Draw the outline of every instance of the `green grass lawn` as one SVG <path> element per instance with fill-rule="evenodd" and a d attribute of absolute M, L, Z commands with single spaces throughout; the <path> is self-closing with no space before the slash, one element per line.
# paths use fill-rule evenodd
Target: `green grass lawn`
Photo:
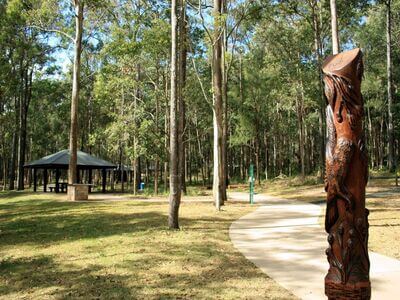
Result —
<path fill-rule="evenodd" d="M 228 236 L 228 229 L 232 221 L 254 209 L 247 204 L 228 203 L 222 212 L 216 212 L 212 203 L 181 203 L 181 231 L 171 231 L 166 228 L 168 203 L 145 200 L 81 202 L 65 202 L 65 195 L 23 193 L 0 193 L 0 299 L 7 299 L 149 299 L 261 299 L 295 299 L 292 295 L 260 271 L 234 248 Z"/>

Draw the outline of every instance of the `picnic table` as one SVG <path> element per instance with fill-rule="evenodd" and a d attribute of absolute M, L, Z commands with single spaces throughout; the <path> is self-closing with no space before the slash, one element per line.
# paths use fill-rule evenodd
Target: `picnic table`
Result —
<path fill-rule="evenodd" d="M 50 190 L 50 192 L 53 192 L 53 190 L 56 192 L 61 192 L 59 191 L 63 192 L 67 192 L 68 183 L 64 182 L 60 182 L 62 183 L 59 183 L 59 187 L 57 188 L 60 190 L 57 191 L 56 184 L 49 184 L 48 187 Z"/>
<path fill-rule="evenodd" d="M 48 189 L 49 187 L 50 192 L 57 192 L 55 193 L 61 192 L 63 193 L 68 191 L 68 183 L 66 182 L 60 182 L 59 184 L 58 191 L 55 183 L 47 185 Z M 91 192 L 91 189 L 97 186 L 94 184 L 84 184 L 87 185 L 89 188 L 89 192 Z"/>

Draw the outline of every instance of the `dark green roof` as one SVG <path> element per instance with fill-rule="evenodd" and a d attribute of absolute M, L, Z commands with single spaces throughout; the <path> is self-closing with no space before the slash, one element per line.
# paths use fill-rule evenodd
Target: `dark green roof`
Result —
<path fill-rule="evenodd" d="M 38 160 L 33 161 L 26 164 L 25 167 L 29 167 L 33 168 L 40 167 L 45 167 L 52 168 L 50 167 L 68 168 L 70 157 L 69 150 L 63 150 L 58 152 L 44 157 Z M 117 166 L 105 160 L 100 159 L 89 154 L 81 151 L 77 151 L 77 165 L 81 167 L 96 168 L 100 169 L 103 168 L 114 168 Z"/>

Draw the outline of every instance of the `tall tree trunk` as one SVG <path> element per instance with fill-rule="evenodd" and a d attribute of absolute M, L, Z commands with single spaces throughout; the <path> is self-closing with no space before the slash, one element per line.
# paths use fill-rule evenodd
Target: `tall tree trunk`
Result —
<path fill-rule="evenodd" d="M 222 30 L 223 30 L 222 39 L 222 57 L 221 61 L 222 79 L 222 95 L 223 117 L 222 145 L 221 163 L 222 173 L 223 178 L 221 183 L 222 189 L 222 200 L 224 203 L 227 199 L 226 189 L 228 182 L 228 125 L 229 127 L 228 118 L 228 72 L 226 54 L 228 44 L 227 27 L 227 23 L 225 18 Z M 222 0 L 222 9 L 221 14 L 226 15 L 227 13 L 227 1 Z"/>
<path fill-rule="evenodd" d="M 178 54 L 179 45 L 178 44 L 178 29 L 179 27 L 177 18 L 178 8 L 178 0 L 172 0 L 171 7 L 171 33 L 172 37 L 171 56 L 171 87 L 170 110 L 170 185 L 169 208 L 169 213 L 168 224 L 170 229 L 179 229 L 179 209 L 181 198 L 179 163 L 179 126 L 178 103 L 178 96 L 179 90 L 178 81 L 179 77 Z"/>
<path fill-rule="evenodd" d="M 159 176 L 159 158 L 156 158 L 155 164 L 154 167 L 155 168 L 154 171 L 154 191 L 155 195 L 158 195 Z"/>
<path fill-rule="evenodd" d="M 165 134 L 164 145 L 166 156 L 164 157 L 168 157 L 169 151 L 168 143 L 169 131 L 168 121 L 169 119 L 168 98 L 166 96 L 165 111 L 164 130 Z M 164 185 L 164 192 L 166 193 L 168 189 L 168 160 L 167 158 L 164 162 L 164 179 L 163 177 Z M 167 76 L 163 76 L 163 78 L 165 89 L 165 95 L 168 95 L 168 83 Z"/>
<path fill-rule="evenodd" d="M 19 110 L 19 129 L 18 152 L 18 173 L 17 190 L 24 190 L 24 170 L 26 147 L 27 123 L 27 116 L 30 99 L 31 94 L 30 90 L 30 86 L 32 79 L 32 74 L 29 69 L 26 65 L 21 74 L 21 100 Z"/>
<path fill-rule="evenodd" d="M 298 90 L 296 100 L 297 111 L 298 127 L 299 139 L 300 161 L 301 178 L 303 182 L 305 178 L 305 149 L 304 128 L 304 117 L 303 100 L 303 96 L 302 91 Z M 301 85 L 299 85 L 299 89 L 302 89 Z"/>
<path fill-rule="evenodd" d="M 318 88 L 320 97 L 319 104 L 318 114 L 319 124 L 318 131 L 319 129 L 319 168 L 320 178 L 323 179 L 325 166 L 325 131 L 326 126 L 325 121 L 325 110 L 326 100 L 325 100 L 323 84 L 321 71 L 322 65 L 322 52 L 323 48 L 322 44 L 321 35 L 320 14 L 322 9 L 319 5 L 319 1 L 315 0 L 314 1 L 311 6 L 312 10 L 314 41 L 315 52 L 317 61 L 317 69 L 319 81 Z"/>
<path fill-rule="evenodd" d="M 264 137 L 265 155 L 265 170 L 264 168 L 265 174 L 265 180 L 268 180 L 268 171 L 269 159 L 268 136 L 267 131 L 264 132 Z"/>
<path fill-rule="evenodd" d="M 156 155 L 154 167 L 155 167 L 154 172 L 154 192 L 157 196 L 158 195 L 159 175 L 159 170 L 160 160 L 158 152 Z M 156 101 L 155 123 L 155 126 L 156 136 L 159 136 L 160 131 L 159 128 L 159 122 L 160 106 L 158 94 L 158 90 L 157 89 L 156 97 L 155 101 Z M 159 74 L 158 71 L 157 69 L 157 74 Z M 159 77 L 157 79 L 159 82 Z"/>
<path fill-rule="evenodd" d="M 7 181 L 7 162 L 5 149 L 5 145 L 3 143 L 3 175 L 2 173 L 3 177 L 3 191 L 7 190 L 6 189 Z"/>
<path fill-rule="evenodd" d="M 17 162 L 18 139 L 18 129 L 17 131 L 18 125 L 18 114 L 20 102 L 16 96 L 14 98 L 15 103 L 14 108 L 15 106 L 15 126 L 13 134 L 12 145 L 11 158 L 9 170 L 9 190 L 14 190 L 15 186 L 15 169 Z"/>
<path fill-rule="evenodd" d="M 187 38 L 186 15 L 186 0 L 181 0 L 180 5 L 179 30 L 179 38 L 178 36 L 179 44 L 179 91 L 178 100 L 179 120 L 180 118 L 179 125 L 179 166 L 181 178 L 180 179 L 181 191 L 186 195 L 186 177 L 185 162 L 186 158 L 185 139 L 185 130 L 186 122 L 185 109 L 186 111 L 185 102 L 185 93 L 186 77 L 187 55 Z"/>
<path fill-rule="evenodd" d="M 121 192 L 123 193 L 125 191 L 124 178 L 124 170 L 125 170 L 124 166 L 123 153 L 123 148 L 121 143 L 120 147 L 120 151 L 119 162 L 120 166 L 119 175 L 119 179 L 121 183 Z"/>
<path fill-rule="evenodd" d="M 77 154 L 78 122 L 78 105 L 79 101 L 80 79 L 81 54 L 82 48 L 83 20 L 83 4 L 82 0 L 74 0 L 75 18 L 75 41 L 73 75 L 73 80 L 71 105 L 71 109 L 70 140 L 69 145 L 70 157 L 68 173 L 68 183 L 73 184 L 77 183 Z"/>
<path fill-rule="evenodd" d="M 386 0 L 386 28 L 387 50 L 387 87 L 388 109 L 388 167 L 390 172 L 394 172 L 396 168 L 396 161 L 394 153 L 394 138 L 393 111 L 393 90 L 392 67 L 392 40 L 391 36 L 392 32 L 391 3 L 391 0 Z"/>
<path fill-rule="evenodd" d="M 332 40 L 332 46 L 333 54 L 338 54 L 340 50 L 339 37 L 338 31 L 338 27 L 337 12 L 336 0 L 330 0 L 331 16 L 331 20 Z"/>
<path fill-rule="evenodd" d="M 137 162 L 137 158 L 134 158 L 133 161 L 132 165 L 133 173 L 133 192 L 135 196 L 137 194 L 137 190 L 139 185 L 138 184 L 138 173 Z M 134 137 L 134 143 L 136 142 Z"/>
<path fill-rule="evenodd" d="M 225 198 L 223 194 L 227 192 L 224 188 L 223 159 L 223 111 L 222 78 L 223 73 L 222 70 L 222 53 L 223 45 L 222 28 L 221 24 L 223 0 L 214 0 L 214 27 L 213 50 L 212 66 L 213 70 L 213 117 L 214 139 L 214 143 L 213 147 L 214 151 L 213 182 L 213 193 L 216 209 L 219 210 L 222 205 Z"/>

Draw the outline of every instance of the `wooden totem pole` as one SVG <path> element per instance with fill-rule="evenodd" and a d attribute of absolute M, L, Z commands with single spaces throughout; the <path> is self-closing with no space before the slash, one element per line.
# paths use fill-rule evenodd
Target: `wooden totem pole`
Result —
<path fill-rule="evenodd" d="M 363 100 L 360 89 L 363 72 L 362 52 L 359 48 L 328 57 L 323 64 L 322 70 L 324 74 L 325 92 L 328 103 L 326 112 L 328 137 L 326 152 L 326 174 L 325 189 L 327 193 L 327 207 L 325 219 L 325 229 L 328 234 L 329 247 L 326 251 L 327 257 L 330 267 L 325 279 L 325 293 L 330 300 L 355 299 L 370 299 L 371 290 L 369 278 L 369 272 L 370 264 L 368 254 L 368 211 L 365 207 L 365 189 L 368 177 L 368 161 L 363 132 Z"/>

